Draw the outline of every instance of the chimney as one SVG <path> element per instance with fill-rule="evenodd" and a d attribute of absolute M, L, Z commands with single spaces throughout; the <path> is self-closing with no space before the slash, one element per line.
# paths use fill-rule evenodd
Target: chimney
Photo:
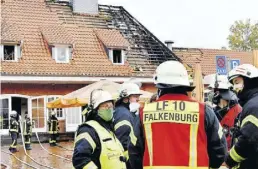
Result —
<path fill-rule="evenodd" d="M 98 0 L 72 0 L 73 10 L 74 13 L 80 13 L 93 15 L 97 15 L 98 13 Z"/>
<path fill-rule="evenodd" d="M 166 40 L 168 41 L 165 41 L 165 43 L 170 50 L 172 51 L 173 46 L 174 42 L 170 40 Z"/>

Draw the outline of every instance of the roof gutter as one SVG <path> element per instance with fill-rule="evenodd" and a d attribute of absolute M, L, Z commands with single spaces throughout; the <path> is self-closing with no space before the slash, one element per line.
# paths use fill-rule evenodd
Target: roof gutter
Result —
<path fill-rule="evenodd" d="M 1 75 L 1 83 L 44 83 L 67 84 L 86 84 L 99 81 L 102 80 L 109 80 L 115 82 L 124 82 L 129 80 L 133 77 L 85 77 L 81 76 L 77 77 L 69 76 L 26 76 L 13 76 Z M 153 79 L 149 77 L 134 77 L 134 79 L 142 83 L 153 83 Z"/>

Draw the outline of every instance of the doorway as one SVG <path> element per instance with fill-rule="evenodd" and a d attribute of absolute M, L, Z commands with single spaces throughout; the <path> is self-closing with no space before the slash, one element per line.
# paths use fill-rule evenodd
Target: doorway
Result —
<path fill-rule="evenodd" d="M 17 115 L 21 116 L 22 120 L 24 119 L 26 112 L 28 115 L 28 99 L 26 98 L 17 97 L 13 97 L 11 98 L 12 104 L 12 110 L 14 110 L 19 114 Z M 17 119 L 18 121 L 18 118 Z"/>
<path fill-rule="evenodd" d="M 22 120 L 24 117 L 26 112 L 28 112 L 28 96 L 7 94 L 5 95 L 1 95 L 0 102 L 0 133 L 3 134 L 7 134 L 9 133 L 10 125 L 10 115 L 11 111 L 15 110 L 16 111 L 18 115 L 16 120 L 19 120 L 19 116 L 21 116 Z"/>

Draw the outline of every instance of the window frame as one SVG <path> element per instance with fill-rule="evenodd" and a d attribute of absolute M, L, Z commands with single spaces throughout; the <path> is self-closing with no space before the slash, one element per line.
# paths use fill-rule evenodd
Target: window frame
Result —
<path fill-rule="evenodd" d="M 69 63 L 71 57 L 70 54 L 71 50 L 69 46 L 70 45 L 57 45 L 53 46 L 52 58 L 54 58 L 57 64 L 58 63 Z M 65 50 L 66 56 L 64 57 L 66 57 L 65 61 L 62 61 L 58 60 L 58 50 L 62 48 L 66 49 Z"/>
<path fill-rule="evenodd" d="M 47 108 L 47 113 L 49 118 L 50 117 L 51 111 L 49 110 L 54 110 L 56 112 L 56 116 L 58 120 L 65 120 L 66 116 L 65 118 L 65 112 L 64 108 Z M 47 102 L 51 102 L 48 100 L 51 99 L 51 101 L 52 101 L 61 97 L 62 96 L 55 95 L 51 95 L 47 97 Z M 62 112 L 62 117 L 59 117 L 59 114 L 61 110 Z"/>
<path fill-rule="evenodd" d="M 121 49 L 113 48 L 115 49 L 109 49 L 109 58 L 111 62 L 115 65 L 124 65 L 125 61 L 125 50 Z M 120 50 L 121 52 L 121 63 L 114 63 L 113 60 L 114 55 L 113 51 L 115 50 Z"/>
<path fill-rule="evenodd" d="M 7 62 L 18 62 L 19 58 L 21 58 L 21 49 L 20 45 L 16 44 L 1 44 L 0 47 L 0 56 L 2 61 Z M 14 46 L 14 60 L 5 60 L 4 57 L 5 59 L 4 52 L 4 47 L 6 46 Z"/>

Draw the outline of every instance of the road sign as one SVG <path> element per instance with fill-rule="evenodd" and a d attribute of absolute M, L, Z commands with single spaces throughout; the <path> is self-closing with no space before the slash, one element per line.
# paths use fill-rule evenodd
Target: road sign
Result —
<path fill-rule="evenodd" d="M 230 68 L 233 69 L 236 67 L 240 65 L 240 60 L 238 59 L 231 59 L 230 62 Z"/>
<path fill-rule="evenodd" d="M 216 56 L 216 70 L 219 75 L 227 75 L 227 61 L 226 56 Z"/>

